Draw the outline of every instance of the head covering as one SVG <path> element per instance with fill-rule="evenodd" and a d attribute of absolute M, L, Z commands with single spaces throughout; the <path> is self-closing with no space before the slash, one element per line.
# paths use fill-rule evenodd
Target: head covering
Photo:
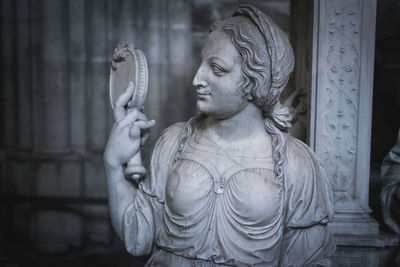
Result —
<path fill-rule="evenodd" d="M 270 86 L 267 98 L 270 106 L 271 114 L 268 114 L 278 128 L 282 130 L 286 130 L 291 127 L 290 122 L 292 118 L 289 112 L 288 108 L 282 106 L 279 102 L 279 97 L 286 85 L 293 70 L 294 64 L 294 57 L 292 48 L 286 35 L 275 23 L 272 19 L 253 6 L 245 4 L 247 5 L 240 5 L 231 17 L 240 16 L 244 16 L 250 19 L 259 30 L 265 40 L 267 53 L 270 59 Z"/>

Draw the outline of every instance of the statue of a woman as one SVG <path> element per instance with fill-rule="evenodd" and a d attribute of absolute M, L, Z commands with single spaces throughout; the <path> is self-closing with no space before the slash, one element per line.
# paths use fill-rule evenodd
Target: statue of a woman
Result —
<path fill-rule="evenodd" d="M 132 182 L 124 176 L 133 174 L 123 168 L 124 164 L 137 153 L 140 147 L 141 130 L 150 128 L 154 123 L 137 111 L 127 113 L 123 108 L 131 96 L 132 86 L 120 97 L 115 108 L 115 122 L 104 155 L 107 176 L 110 210 L 114 228 L 125 243 L 127 250 L 134 255 L 152 254 L 147 266 L 313 266 L 330 266 L 329 258 L 335 251 L 335 244 L 327 229 L 327 224 L 331 219 L 333 212 L 332 196 L 325 172 L 310 148 L 287 133 L 291 117 L 286 109 L 279 104 L 279 96 L 286 85 L 293 68 L 294 60 L 292 49 L 285 34 L 271 19 L 254 7 L 243 5 L 238 8 L 231 18 L 214 23 L 201 54 L 201 64 L 192 82 L 197 89 L 197 107 L 200 114 L 185 123 L 178 123 L 166 129 L 155 146 L 147 176 L 138 183 Z"/>
<path fill-rule="evenodd" d="M 396 143 L 384 159 L 381 168 L 381 178 L 380 182 L 381 190 L 380 196 L 382 213 L 384 221 L 390 228 L 394 233 L 400 234 L 400 129 L 399 129 Z"/>

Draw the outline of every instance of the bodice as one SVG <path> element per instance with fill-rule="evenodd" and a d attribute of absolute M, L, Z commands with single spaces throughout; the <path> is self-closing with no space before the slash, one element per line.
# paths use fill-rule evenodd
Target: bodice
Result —
<path fill-rule="evenodd" d="M 217 263 L 222 263 L 236 265 L 259 264 L 265 266 L 270 264 L 276 265 L 279 252 L 282 233 L 282 221 L 283 199 L 279 186 L 275 184 L 272 155 L 264 155 L 262 149 L 255 151 L 240 152 L 219 147 L 211 141 L 203 138 L 199 141 L 198 134 L 193 134 L 189 139 L 184 150 L 174 164 L 166 185 L 166 201 L 164 217 L 165 222 L 159 236 L 158 245 L 164 249 L 185 257 L 212 260 Z M 250 249 L 247 244 L 252 244 Z"/>
<path fill-rule="evenodd" d="M 178 123 L 167 129 L 157 142 L 152 155 L 148 176 L 140 182 L 134 201 L 124 210 L 123 237 L 127 250 L 134 255 L 152 254 L 146 266 L 180 266 L 184 267 L 247 266 L 307 266 L 316 265 L 329 266 L 330 261 L 326 258 L 335 252 L 335 244 L 325 225 L 331 220 L 333 213 L 333 199 L 328 179 L 321 165 L 310 148 L 301 142 L 289 136 L 285 136 L 285 160 L 283 165 L 284 175 L 283 184 L 278 186 L 275 182 L 272 159 L 268 148 L 259 148 L 236 150 L 221 147 L 207 139 L 195 139 L 201 131 L 201 120 L 189 130 L 186 123 Z M 183 147 L 181 140 L 187 140 Z"/>

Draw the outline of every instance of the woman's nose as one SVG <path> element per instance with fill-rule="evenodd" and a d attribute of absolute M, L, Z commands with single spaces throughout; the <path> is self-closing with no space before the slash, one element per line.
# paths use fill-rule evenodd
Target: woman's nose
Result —
<path fill-rule="evenodd" d="M 205 79 L 204 75 L 204 71 L 202 67 L 203 66 L 200 66 L 196 73 L 192 82 L 193 86 L 198 87 L 206 87 L 207 85 L 206 79 Z"/>

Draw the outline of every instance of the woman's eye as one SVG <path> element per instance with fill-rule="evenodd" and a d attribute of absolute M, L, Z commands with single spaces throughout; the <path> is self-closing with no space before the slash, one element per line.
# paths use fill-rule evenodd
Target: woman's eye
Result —
<path fill-rule="evenodd" d="M 216 64 L 212 64 L 212 71 L 216 74 L 221 74 L 227 71 L 224 70 L 224 69 Z"/>

